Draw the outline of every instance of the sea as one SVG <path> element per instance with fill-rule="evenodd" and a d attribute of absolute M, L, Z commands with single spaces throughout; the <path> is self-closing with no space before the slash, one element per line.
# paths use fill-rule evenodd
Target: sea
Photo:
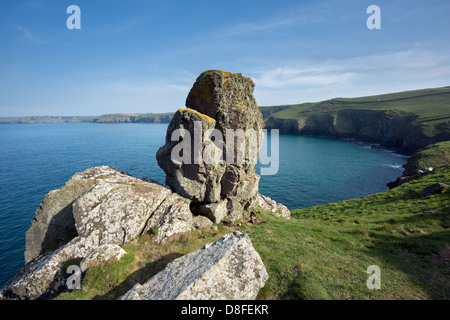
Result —
<path fill-rule="evenodd" d="M 155 156 L 157 151 L 164 143 L 167 128 L 167 124 L 141 124 L 135 123 L 113 124 L 89 123 L 51 123 L 47 124 L 0 124 L 0 287 L 24 266 L 25 234 L 41 201 L 50 190 L 59 188 L 76 173 L 94 166 L 109 165 L 138 177 L 148 177 L 164 184 L 165 174 L 158 166 Z M 274 144 L 277 136 L 268 132 L 263 149 L 268 146 L 270 150 L 268 156 L 273 158 L 270 164 L 256 164 L 256 172 L 261 174 L 261 168 L 271 168 L 274 174 L 261 176 L 259 192 L 285 205 L 290 209 L 304 208 L 373 194 L 387 189 L 386 183 L 394 180 L 402 174 L 402 166 L 408 158 L 389 150 L 374 148 L 370 145 L 354 141 L 290 135 L 278 135 L 278 156 Z"/>

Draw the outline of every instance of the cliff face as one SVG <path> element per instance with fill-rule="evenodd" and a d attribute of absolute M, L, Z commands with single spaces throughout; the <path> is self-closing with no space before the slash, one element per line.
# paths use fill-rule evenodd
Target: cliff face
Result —
<path fill-rule="evenodd" d="M 285 119 L 272 116 L 266 119 L 265 124 L 267 129 L 279 129 L 280 133 L 287 134 L 308 135 L 338 138 L 353 138 L 364 142 L 373 143 L 377 143 L 387 148 L 391 148 L 401 153 L 410 154 L 430 144 L 450 139 L 450 134 L 445 132 L 434 136 L 428 136 L 424 133 L 420 124 L 414 123 L 418 116 L 410 113 L 387 110 L 344 109 L 333 112 L 326 112 L 319 114 L 304 115 L 297 118 Z"/>

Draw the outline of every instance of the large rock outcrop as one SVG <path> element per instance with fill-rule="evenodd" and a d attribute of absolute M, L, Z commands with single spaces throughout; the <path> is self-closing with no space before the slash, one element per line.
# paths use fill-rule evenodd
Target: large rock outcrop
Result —
<path fill-rule="evenodd" d="M 157 157 L 158 163 L 166 174 L 166 184 L 179 194 L 192 200 L 191 208 L 194 213 L 207 216 L 217 223 L 227 216 L 234 220 L 241 218 L 244 211 L 252 207 L 258 194 L 259 176 L 255 174 L 254 166 L 259 155 L 262 139 L 263 119 L 253 96 L 254 84 L 252 80 L 241 75 L 210 69 L 199 76 L 190 91 L 186 101 L 187 108 L 178 110 L 168 127 L 165 145 L 158 150 Z M 173 155 L 182 151 L 182 160 L 174 161 Z M 186 144 L 181 151 L 180 145 L 183 140 Z M 241 138 L 236 138 L 232 133 L 237 134 Z M 204 158 L 209 156 L 210 161 Z"/>
<path fill-rule="evenodd" d="M 156 242 L 162 242 L 174 234 L 191 230 L 193 223 L 193 216 L 189 208 L 190 200 L 173 193 L 170 189 L 154 182 L 133 177 L 112 167 L 102 166 L 89 169 L 83 172 L 75 174 L 62 188 L 51 192 L 46 196 L 36 214 L 37 217 L 45 216 L 47 220 L 34 219 L 30 228 L 27 232 L 27 240 L 25 257 L 27 262 L 23 270 L 3 287 L 0 294 L 5 297 L 23 299 L 33 299 L 42 298 L 55 293 L 64 286 L 67 276 L 62 271 L 62 266 L 68 261 L 75 259 L 84 259 L 89 256 L 98 256 L 98 250 L 108 248 L 104 245 L 115 245 L 127 243 L 153 227 L 157 227 Z M 62 208 L 67 221 L 67 229 L 59 228 L 56 233 L 51 223 L 47 226 L 42 221 L 53 221 L 55 216 L 60 217 Z M 48 248 L 44 244 L 60 242 L 58 248 Z M 88 258 L 84 263 L 83 268 L 89 265 Z M 56 206 L 48 206 L 52 202 Z"/>
<path fill-rule="evenodd" d="M 264 285 L 268 277 L 265 267 L 259 255 L 253 247 L 247 235 L 239 232 L 235 232 L 224 236 L 215 243 L 209 244 L 202 248 L 177 259 L 167 265 L 164 269 L 142 285 L 137 284 L 120 299 L 127 300 L 238 300 L 255 299 L 259 291 Z"/>

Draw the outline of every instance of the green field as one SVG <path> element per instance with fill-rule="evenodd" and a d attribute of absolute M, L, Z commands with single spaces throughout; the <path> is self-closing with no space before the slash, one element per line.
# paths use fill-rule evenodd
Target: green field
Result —
<path fill-rule="evenodd" d="M 353 98 L 337 98 L 325 101 L 314 103 L 306 103 L 290 106 L 276 113 L 276 117 L 287 118 L 300 117 L 307 112 L 318 112 L 331 111 L 342 109 L 358 109 L 381 110 L 391 110 L 414 113 L 419 116 L 418 121 L 445 117 L 450 118 L 450 86 L 448 87 L 438 88 L 417 90 L 372 96 Z M 270 108 L 277 108 L 275 106 Z"/>

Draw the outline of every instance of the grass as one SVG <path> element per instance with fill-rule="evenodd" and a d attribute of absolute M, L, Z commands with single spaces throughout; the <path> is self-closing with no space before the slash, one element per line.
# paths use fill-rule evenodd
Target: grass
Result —
<path fill-rule="evenodd" d="M 276 114 L 281 118 L 288 118 L 299 117 L 302 112 L 319 112 L 336 110 L 341 109 L 358 109 L 381 110 L 391 110 L 401 112 L 413 113 L 419 116 L 418 121 L 430 120 L 443 117 L 450 117 L 449 113 L 450 87 L 444 87 L 442 88 L 426 89 L 409 91 L 373 96 L 354 98 L 337 98 L 316 103 L 306 103 L 289 106 Z"/>
<path fill-rule="evenodd" d="M 270 115 L 274 113 L 275 113 L 278 118 L 288 119 L 297 117 L 300 112 L 307 110 L 317 104 L 315 103 L 305 103 L 301 104 L 297 104 L 289 106 L 284 106 L 264 107 L 260 107 L 261 112 L 262 110 L 263 115 L 265 114 Z M 272 109 L 277 112 L 267 112 Z M 276 110 L 280 110 L 281 111 L 276 111 Z M 263 117 L 266 118 L 266 116 Z"/>
<path fill-rule="evenodd" d="M 220 224 L 201 231 L 195 230 L 177 237 L 162 245 L 153 244 L 151 234 L 147 234 L 122 247 L 128 252 L 118 261 L 111 261 L 89 269 L 84 276 L 81 289 L 61 294 L 55 299 L 115 299 L 125 293 L 136 283 L 143 283 L 162 269 L 166 264 L 180 256 L 200 248 L 207 243 L 215 241 L 225 234 L 237 229 L 249 235 L 256 250 L 260 253 L 269 275 L 269 279 L 257 299 L 450 299 L 450 187 L 442 193 L 425 199 L 420 197 L 420 191 L 434 182 L 450 182 L 450 164 L 430 174 L 396 188 L 366 197 L 299 210 L 293 210 L 291 220 L 276 217 L 260 210 L 257 214 L 265 223 L 253 224 L 241 223 L 237 225 Z M 381 268 L 381 290 L 369 290 L 365 284 L 369 276 L 366 271 L 372 264 Z"/>

